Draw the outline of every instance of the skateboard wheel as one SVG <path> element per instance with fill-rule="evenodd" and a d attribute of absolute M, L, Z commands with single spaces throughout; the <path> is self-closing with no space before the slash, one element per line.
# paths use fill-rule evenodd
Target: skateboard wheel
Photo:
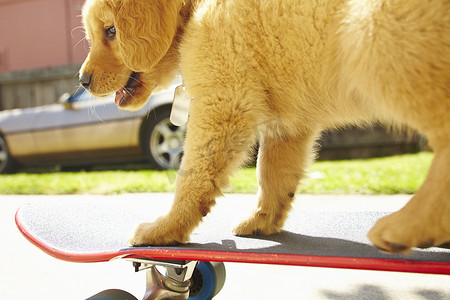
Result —
<path fill-rule="evenodd" d="M 194 300 L 209 300 L 219 293 L 223 286 L 225 282 L 226 277 L 226 273 L 224 263 L 220 262 L 199 262 L 192 276 L 191 281 L 189 298 L 187 299 Z"/>
<path fill-rule="evenodd" d="M 110 289 L 101 292 L 93 296 L 86 299 L 87 300 L 139 300 L 131 294 L 125 291 L 117 289 Z"/>

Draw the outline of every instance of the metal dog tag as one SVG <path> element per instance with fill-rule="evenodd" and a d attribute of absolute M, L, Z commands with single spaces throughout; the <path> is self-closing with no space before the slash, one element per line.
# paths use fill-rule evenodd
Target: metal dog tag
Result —
<path fill-rule="evenodd" d="M 190 102 L 192 98 L 188 93 L 184 85 L 181 85 L 176 87 L 174 94 L 174 97 L 171 112 L 170 119 L 171 123 L 177 126 L 182 126 L 186 124 L 189 116 L 189 112 Z"/>

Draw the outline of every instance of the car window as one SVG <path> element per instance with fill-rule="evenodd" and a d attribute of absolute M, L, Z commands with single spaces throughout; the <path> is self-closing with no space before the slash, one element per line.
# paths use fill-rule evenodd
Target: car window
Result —
<path fill-rule="evenodd" d="M 74 95 L 72 102 L 83 102 L 92 101 L 96 99 L 95 97 L 94 97 L 89 93 L 83 90 L 78 92 Z"/>
<path fill-rule="evenodd" d="M 76 105 L 77 106 L 82 105 L 80 106 L 89 105 L 101 105 L 107 103 L 114 103 L 114 95 L 111 95 L 107 97 L 103 98 L 97 98 L 93 96 L 89 93 L 83 90 L 76 92 L 72 98 L 71 98 L 70 102 Z"/>

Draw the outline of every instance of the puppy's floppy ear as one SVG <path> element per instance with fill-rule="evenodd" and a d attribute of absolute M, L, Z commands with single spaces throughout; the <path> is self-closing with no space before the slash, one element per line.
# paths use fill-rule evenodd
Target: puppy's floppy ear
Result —
<path fill-rule="evenodd" d="M 127 67 L 132 70 L 138 72 L 149 71 L 154 65 L 158 63 L 168 50 L 176 33 L 179 20 L 179 13 L 183 4 L 183 0 L 123 0 L 121 1 L 113 0 L 114 14 L 114 25 L 116 29 L 116 38 L 119 45 L 120 55 Z"/>

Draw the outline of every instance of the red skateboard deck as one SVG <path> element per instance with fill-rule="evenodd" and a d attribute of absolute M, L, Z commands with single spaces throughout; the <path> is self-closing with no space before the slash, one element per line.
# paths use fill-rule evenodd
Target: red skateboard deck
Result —
<path fill-rule="evenodd" d="M 19 229 L 28 240 L 48 254 L 59 259 L 72 262 L 100 262 L 123 258 L 145 258 L 156 260 L 237 262 L 357 269 L 442 274 L 450 274 L 450 249 L 441 248 L 417 249 L 407 256 L 403 255 L 383 254 L 370 245 L 366 235 L 376 220 L 387 213 L 375 212 L 304 212 L 295 209 L 291 214 L 283 232 L 271 236 L 237 237 L 232 235 L 231 228 L 239 222 L 233 212 L 234 207 L 216 209 L 194 232 L 189 243 L 174 247 L 129 247 L 127 240 L 136 225 L 143 221 L 152 221 L 160 215 L 160 211 L 151 213 L 151 199 L 146 207 L 129 207 L 123 202 L 123 207 L 109 206 L 107 201 L 97 203 L 81 201 L 60 201 L 38 202 L 26 205 L 16 212 L 16 223 Z"/>

